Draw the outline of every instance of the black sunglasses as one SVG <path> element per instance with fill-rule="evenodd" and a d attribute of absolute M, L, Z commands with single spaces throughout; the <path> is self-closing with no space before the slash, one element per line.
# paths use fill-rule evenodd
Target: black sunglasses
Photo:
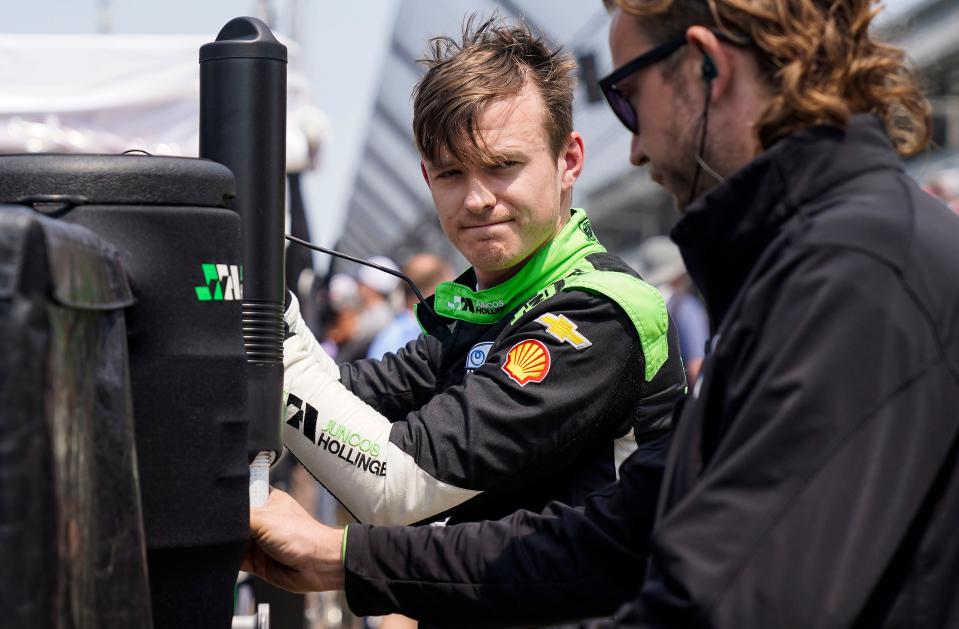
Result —
<path fill-rule="evenodd" d="M 688 42 L 684 34 L 655 47 L 633 59 L 603 78 L 599 80 L 598 84 L 604 97 L 618 119 L 634 134 L 639 134 L 638 118 L 635 109 L 618 87 L 623 80 L 642 69 L 665 59 Z M 718 31 L 712 31 L 715 36 L 722 41 L 735 44 L 729 37 Z"/>

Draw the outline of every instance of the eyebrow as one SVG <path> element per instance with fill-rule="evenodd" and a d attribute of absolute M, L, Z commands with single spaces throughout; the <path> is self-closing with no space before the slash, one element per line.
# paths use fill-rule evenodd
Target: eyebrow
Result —
<path fill-rule="evenodd" d="M 428 168 L 435 170 L 445 169 L 450 167 L 462 163 L 458 160 L 444 160 L 437 163 L 431 162 L 429 159 L 425 160 Z"/>
<path fill-rule="evenodd" d="M 485 159 L 476 165 L 483 167 L 487 167 L 495 165 L 505 161 L 516 161 L 526 158 L 527 154 L 522 147 L 516 146 L 511 146 L 504 150 L 498 151 L 491 155 L 484 152 Z M 427 167 L 432 170 L 441 170 L 453 167 L 464 165 L 464 160 L 455 159 L 445 160 L 435 163 L 426 160 Z"/>
<path fill-rule="evenodd" d="M 516 146 L 514 147 L 507 147 L 492 154 L 483 155 L 486 158 L 482 166 L 486 167 L 494 166 L 506 161 L 521 161 L 528 158 L 528 153 L 521 147 Z"/>

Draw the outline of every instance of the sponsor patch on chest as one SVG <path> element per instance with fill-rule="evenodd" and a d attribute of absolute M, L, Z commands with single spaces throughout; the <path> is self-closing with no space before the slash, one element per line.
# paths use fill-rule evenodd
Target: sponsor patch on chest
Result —
<path fill-rule="evenodd" d="M 487 359 L 489 351 L 493 344 L 492 341 L 478 343 L 471 348 L 467 354 L 465 366 L 466 372 L 471 372 L 484 364 Z"/>
<path fill-rule="evenodd" d="M 551 360 L 550 353 L 543 343 L 534 339 L 527 339 L 516 344 L 510 349 L 502 368 L 505 373 L 522 387 L 531 382 L 539 383 L 545 378 L 549 371 Z"/>
<path fill-rule="evenodd" d="M 564 315 L 557 315 L 553 313 L 547 313 L 534 320 L 544 326 L 547 333 L 562 343 L 567 342 L 578 350 L 582 350 L 592 346 L 592 342 L 589 340 L 577 330 L 577 325 Z"/>

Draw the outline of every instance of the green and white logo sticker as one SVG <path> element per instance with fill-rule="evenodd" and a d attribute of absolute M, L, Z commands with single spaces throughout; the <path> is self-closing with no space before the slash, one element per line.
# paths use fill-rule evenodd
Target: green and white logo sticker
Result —
<path fill-rule="evenodd" d="M 243 272 L 242 265 L 211 263 L 202 263 L 202 269 L 205 284 L 194 287 L 198 301 L 238 301 L 242 299 L 243 285 Z"/>
<path fill-rule="evenodd" d="M 452 311 L 456 312 L 465 311 L 474 313 L 489 314 L 496 314 L 503 310 L 505 306 L 504 300 L 499 300 L 483 301 L 460 295 L 454 295 L 451 301 L 447 301 L 447 307 Z"/>

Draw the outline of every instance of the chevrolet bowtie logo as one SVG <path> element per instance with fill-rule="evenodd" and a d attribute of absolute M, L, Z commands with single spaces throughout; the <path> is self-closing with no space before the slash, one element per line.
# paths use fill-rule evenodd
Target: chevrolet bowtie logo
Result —
<path fill-rule="evenodd" d="M 547 313 L 534 320 L 546 327 L 546 332 L 561 342 L 567 342 L 578 350 L 586 349 L 592 345 L 591 341 L 577 331 L 577 325 L 564 315 L 556 315 L 552 313 Z"/>

